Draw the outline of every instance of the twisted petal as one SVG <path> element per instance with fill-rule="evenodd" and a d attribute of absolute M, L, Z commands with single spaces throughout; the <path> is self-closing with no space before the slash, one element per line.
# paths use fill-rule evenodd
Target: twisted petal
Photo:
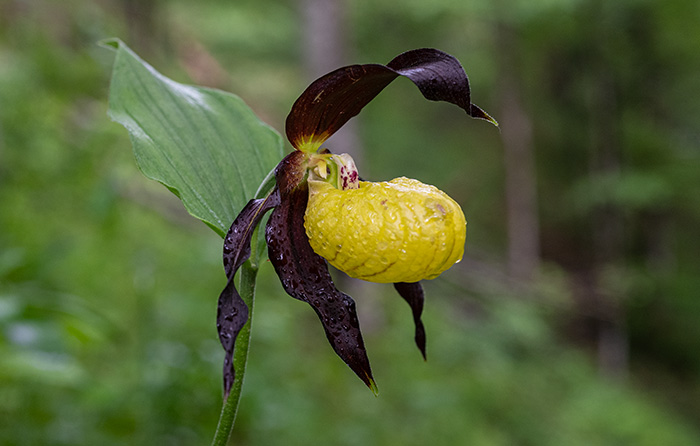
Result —
<path fill-rule="evenodd" d="M 330 344 L 338 355 L 358 376 L 371 389 L 376 393 L 376 388 L 360 330 L 354 302 L 351 297 L 336 289 L 329 274 L 325 260 L 315 253 L 310 246 L 303 227 L 304 212 L 308 198 L 307 182 L 303 182 L 287 194 L 282 196 L 280 205 L 274 210 L 267 225 L 266 234 L 270 260 L 280 278 L 285 291 L 292 297 L 308 303 L 316 312 L 321 321 Z"/>
<path fill-rule="evenodd" d="M 476 105 L 471 103 L 469 81 L 464 69 L 456 58 L 439 50 L 426 48 L 408 51 L 398 56 L 386 65 L 375 64 L 355 65 L 344 67 L 327 74 L 313 82 L 296 101 L 286 121 L 286 135 L 296 149 L 306 152 L 314 152 L 327 139 L 354 116 L 390 83 L 399 76 L 404 76 L 413 81 L 426 99 L 434 101 L 443 101 L 455 104 L 466 111 L 469 116 L 487 120 L 496 125 L 496 121 Z"/>
<path fill-rule="evenodd" d="M 218 300 L 217 317 L 217 329 L 221 343 L 225 351 L 224 370 L 224 393 L 227 398 L 234 381 L 235 373 L 233 365 L 233 356 L 235 341 L 239 333 L 248 320 L 249 312 L 248 308 L 236 289 L 234 282 L 234 276 L 243 263 L 248 259 L 251 253 L 251 240 L 253 232 L 265 213 L 279 203 L 279 194 L 276 189 L 265 198 L 250 200 L 234 221 L 225 237 L 223 260 L 228 281 Z"/>
<path fill-rule="evenodd" d="M 424 302 L 424 293 L 421 285 L 419 282 L 411 283 L 400 282 L 393 285 L 402 298 L 404 298 L 411 308 L 413 315 L 415 327 L 415 341 L 424 359 L 427 359 L 426 354 L 426 336 L 424 327 L 421 318 Z"/>

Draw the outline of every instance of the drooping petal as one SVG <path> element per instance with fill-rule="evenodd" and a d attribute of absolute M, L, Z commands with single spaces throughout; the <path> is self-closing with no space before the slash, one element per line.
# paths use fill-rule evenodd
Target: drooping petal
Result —
<path fill-rule="evenodd" d="M 373 64 L 348 66 L 336 70 L 314 81 L 295 102 L 286 120 L 286 133 L 289 140 L 296 149 L 306 152 L 314 152 L 328 138 L 353 117 L 385 87 L 399 75 L 383 65 Z"/>
<path fill-rule="evenodd" d="M 285 291 L 292 297 L 308 303 L 315 311 L 321 321 L 330 344 L 338 355 L 375 394 L 376 388 L 360 330 L 354 302 L 351 297 L 337 290 L 328 271 L 326 262 L 311 249 L 303 227 L 304 212 L 308 198 L 308 188 L 305 181 L 286 194 L 282 196 L 280 205 L 274 210 L 268 222 L 266 233 L 270 260 L 280 278 Z"/>
<path fill-rule="evenodd" d="M 427 359 L 426 354 L 426 336 L 424 327 L 421 318 L 424 302 L 424 293 L 421 285 L 419 282 L 411 283 L 400 282 L 393 285 L 402 298 L 404 298 L 411 308 L 414 320 L 415 328 L 415 342 L 422 354 L 424 359 Z"/>
<path fill-rule="evenodd" d="M 235 341 L 241 330 L 248 320 L 249 312 L 248 308 L 235 287 L 234 276 L 243 263 L 251 256 L 251 240 L 254 230 L 266 212 L 279 204 L 279 194 L 276 188 L 272 193 L 265 198 L 250 200 L 234 221 L 225 237 L 223 259 L 225 269 L 228 281 L 218 300 L 217 317 L 217 329 L 220 341 L 225 351 L 225 357 L 223 370 L 224 382 L 224 393 L 227 398 L 234 381 L 235 373 L 233 365 L 233 357 Z"/>
<path fill-rule="evenodd" d="M 313 82 L 296 101 L 286 121 L 286 135 L 296 149 L 309 153 L 319 148 L 322 143 L 353 117 L 391 82 L 398 76 L 405 76 L 416 84 L 426 99 L 450 102 L 464 109 L 469 116 L 487 120 L 496 125 L 496 121 L 477 106 L 471 103 L 469 83 L 467 75 L 458 60 L 452 56 L 439 50 L 426 48 L 409 51 L 398 56 L 386 65 L 375 64 L 355 65 L 344 67 L 327 74 Z"/>

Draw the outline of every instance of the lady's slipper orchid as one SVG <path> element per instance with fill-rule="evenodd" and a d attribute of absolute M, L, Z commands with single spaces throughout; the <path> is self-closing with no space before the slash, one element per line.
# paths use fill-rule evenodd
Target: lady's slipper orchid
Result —
<path fill-rule="evenodd" d="M 353 277 L 375 282 L 391 283 L 411 307 L 415 324 L 415 341 L 425 358 L 425 333 L 421 318 L 424 298 L 420 280 L 434 278 L 462 258 L 467 224 L 458 203 L 436 188 L 405 177 L 379 183 L 361 182 L 354 163 L 348 155 L 335 155 L 320 146 L 399 75 L 410 78 L 428 100 L 451 102 L 465 110 L 469 116 L 487 120 L 497 125 L 496 121 L 471 102 L 468 79 L 461 65 L 454 57 L 435 49 L 418 49 L 401 54 L 387 64 L 354 65 L 338 69 L 314 81 L 296 101 L 286 121 L 286 134 L 295 150 L 281 161 L 275 170 L 275 187 L 266 197 L 250 200 L 233 223 L 224 242 L 224 261 L 228 282 L 219 299 L 217 326 L 226 354 L 224 366 L 224 389 L 227 396 L 234 381 L 233 352 L 236 337 L 248 319 L 248 309 L 235 288 L 233 277 L 250 255 L 253 231 L 267 211 L 274 209 L 267 224 L 266 235 L 269 258 L 287 294 L 311 305 L 318 315 L 331 345 L 340 358 L 372 389 L 376 390 L 352 298 L 336 289 L 329 273 L 326 261 Z"/>

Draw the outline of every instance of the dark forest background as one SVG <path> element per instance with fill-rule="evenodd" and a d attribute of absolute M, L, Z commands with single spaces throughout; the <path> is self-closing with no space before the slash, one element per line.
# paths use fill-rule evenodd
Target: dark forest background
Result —
<path fill-rule="evenodd" d="M 395 82 L 326 145 L 336 152 L 352 152 L 364 177 L 380 181 L 403 175 L 437 185 L 461 203 L 469 224 L 465 260 L 426 286 L 427 364 L 413 346 L 411 311 L 388 286 L 355 282 L 338 274 L 337 281 L 355 297 L 380 394 L 376 399 L 332 352 L 312 311 L 285 295 L 269 265 L 261 269 L 248 372 L 233 440 L 239 445 L 699 445 L 700 437 L 700 3 L 695 0 L 539 0 L 535 1 L 377 0 L 96 1 L 0 0 L 0 443 L 11 445 L 207 444 L 213 434 L 220 409 L 222 352 L 214 326 L 216 299 L 225 282 L 219 236 L 186 214 L 174 195 L 142 177 L 134 162 L 127 132 L 105 115 L 113 54 L 96 44 L 102 38 L 119 37 L 165 74 L 177 80 L 224 89 L 242 97 L 265 121 L 280 131 L 292 102 L 312 79 L 343 64 L 385 62 L 407 49 L 434 46 L 459 57 L 471 79 L 473 101 L 499 120 L 501 129 L 470 119 L 450 105 L 425 102 L 408 80 Z"/>

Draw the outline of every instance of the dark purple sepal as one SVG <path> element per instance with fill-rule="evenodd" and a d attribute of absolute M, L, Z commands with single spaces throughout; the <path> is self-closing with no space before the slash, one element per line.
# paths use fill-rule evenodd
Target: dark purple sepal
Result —
<path fill-rule="evenodd" d="M 254 230 L 266 212 L 279 204 L 279 194 L 276 188 L 265 198 L 250 200 L 233 222 L 225 238 L 223 256 L 223 261 L 228 281 L 218 300 L 217 315 L 217 329 L 220 341 L 225 351 L 225 355 L 223 371 L 224 383 L 224 394 L 227 398 L 234 382 L 235 374 L 233 363 L 234 346 L 237 336 L 248 321 L 249 311 L 247 306 L 235 287 L 234 278 L 237 271 L 250 256 L 251 252 L 251 240 Z"/>
<path fill-rule="evenodd" d="M 426 99 L 434 101 L 445 101 L 456 105 L 463 109 L 471 117 L 486 120 L 497 126 L 497 121 L 477 106 L 471 102 L 469 81 L 466 72 L 458 60 L 453 56 L 437 49 L 426 48 L 407 51 L 399 55 L 386 65 L 399 74 L 408 78 L 417 86 Z"/>
<path fill-rule="evenodd" d="M 294 151 L 289 154 L 279 163 L 275 169 L 276 185 L 282 198 L 287 195 L 301 184 L 306 179 L 308 164 L 308 159 L 307 154 L 299 151 Z"/>
<path fill-rule="evenodd" d="M 355 116 L 390 83 L 399 76 L 405 76 L 415 83 L 426 99 L 450 102 L 464 109 L 469 116 L 487 120 L 497 126 L 497 122 L 479 107 L 471 103 L 469 81 L 464 69 L 456 58 L 439 50 L 426 48 L 405 52 L 393 59 L 388 65 L 372 64 L 346 66 L 326 74 L 312 83 L 295 102 L 286 120 L 286 133 L 289 140 L 295 148 L 300 149 L 304 144 L 313 143 L 319 145 Z"/>
<path fill-rule="evenodd" d="M 300 148 L 302 144 L 311 140 L 321 143 L 327 139 L 346 123 L 350 119 L 358 114 L 362 108 L 381 92 L 384 88 L 396 78 L 398 74 L 385 66 L 377 64 L 367 64 L 365 65 L 353 65 L 341 68 L 329 73 L 313 82 L 294 103 L 286 121 L 286 133 L 289 140 L 295 148 Z"/>
<path fill-rule="evenodd" d="M 376 388 L 360 330 L 354 302 L 351 297 L 337 290 L 328 271 L 326 261 L 313 251 L 308 241 L 303 224 L 305 211 L 308 199 L 308 185 L 304 182 L 281 198 L 281 202 L 271 214 L 266 230 L 268 249 L 268 256 L 285 290 L 290 296 L 307 303 L 314 309 L 320 319 L 330 344 L 337 354 L 357 375 L 376 394 Z"/>
<path fill-rule="evenodd" d="M 393 284 L 400 296 L 404 298 L 411 308 L 414 320 L 415 328 L 415 341 L 425 361 L 426 359 L 426 336 L 424 326 L 421 319 L 424 303 L 424 293 L 420 282 L 410 283 L 401 282 Z"/>

